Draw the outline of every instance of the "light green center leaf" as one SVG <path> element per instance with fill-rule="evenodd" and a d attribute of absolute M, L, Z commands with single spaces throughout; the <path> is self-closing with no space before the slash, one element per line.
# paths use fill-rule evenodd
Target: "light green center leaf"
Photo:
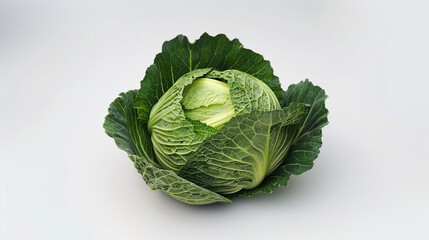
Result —
<path fill-rule="evenodd" d="M 186 116 L 194 120 L 197 120 L 210 126 L 218 129 L 225 123 L 229 121 L 235 114 L 230 95 L 230 88 L 228 84 L 218 80 L 207 78 L 199 78 L 190 85 L 185 88 L 183 95 L 182 103 Z"/>

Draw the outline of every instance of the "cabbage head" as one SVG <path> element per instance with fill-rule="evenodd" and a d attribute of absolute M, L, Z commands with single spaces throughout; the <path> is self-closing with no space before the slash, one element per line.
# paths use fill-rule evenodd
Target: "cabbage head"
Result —
<path fill-rule="evenodd" d="M 243 47 L 237 39 L 229 40 L 223 33 L 213 37 L 205 33 L 195 43 L 190 43 L 186 37 L 182 35 L 163 43 L 162 52 L 155 57 L 154 64 L 149 67 L 139 89 L 122 93 L 110 106 L 104 124 L 106 134 L 114 139 L 118 147 L 126 152 L 145 181 L 152 189 L 162 191 L 174 198 L 185 203 L 197 205 L 216 203 L 229 203 L 233 197 L 244 195 L 249 196 L 259 193 L 270 193 L 277 187 L 286 185 L 291 175 L 298 175 L 312 168 L 313 162 L 320 152 L 322 134 L 321 128 L 327 124 L 328 111 L 325 106 L 325 91 L 306 80 L 289 86 L 287 90 L 283 90 L 268 61 L 259 54 Z"/>

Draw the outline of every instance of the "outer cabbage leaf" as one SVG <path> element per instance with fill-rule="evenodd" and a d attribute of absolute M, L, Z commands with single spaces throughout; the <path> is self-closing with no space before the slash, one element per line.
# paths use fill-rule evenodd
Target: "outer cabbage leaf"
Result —
<path fill-rule="evenodd" d="M 325 101 L 327 97 L 324 90 L 318 86 L 313 85 L 310 81 L 306 80 L 298 84 L 290 85 L 284 95 L 284 98 L 282 102 L 282 106 L 287 106 L 294 102 L 300 102 L 308 104 L 312 107 L 311 108 L 309 113 L 300 125 L 300 129 L 294 144 L 293 145 L 290 153 L 285 161 L 285 166 L 288 171 L 295 175 L 298 175 L 312 168 L 315 160 L 319 154 L 322 143 L 322 128 L 328 124 L 328 111 L 325 106 Z"/>
<path fill-rule="evenodd" d="M 189 42 L 186 36 L 180 35 L 169 41 L 164 42 L 162 48 L 162 52 L 156 55 L 154 62 L 146 71 L 145 77 L 141 82 L 141 86 L 136 101 L 136 106 L 138 110 L 138 118 L 148 121 L 151 109 L 166 91 L 183 75 L 195 69 L 210 68 L 222 71 L 232 69 L 239 70 L 249 74 L 259 79 L 269 86 L 281 102 L 284 95 L 278 79 L 273 73 L 273 70 L 268 60 L 264 60 L 263 56 L 243 47 L 238 39 L 229 40 L 224 34 L 220 34 L 213 37 L 205 33 L 193 43 Z"/>
<path fill-rule="evenodd" d="M 115 140 L 116 145 L 122 150 L 123 150 L 129 154 L 134 155 L 143 156 L 155 166 L 159 166 L 155 159 L 152 143 L 151 143 L 146 123 L 138 119 L 134 105 L 134 99 L 137 93 L 137 90 L 132 90 L 125 93 L 121 93 L 110 105 L 108 110 L 109 114 L 105 118 L 103 126 L 107 135 Z"/>
<path fill-rule="evenodd" d="M 242 189 L 250 189 L 259 185 L 270 171 L 272 164 L 277 164 L 275 160 L 276 153 L 284 149 L 288 149 L 298 130 L 298 124 L 306 114 L 308 106 L 301 103 L 293 103 L 288 107 L 281 110 L 263 111 L 253 111 L 243 114 L 234 117 L 227 123 L 215 134 L 206 139 L 179 172 L 179 175 L 205 188 L 224 194 L 230 194 L 238 191 Z M 278 141 L 270 141 L 275 138 Z"/>
<path fill-rule="evenodd" d="M 115 141 L 119 148 L 127 152 L 130 158 L 135 164 L 135 166 L 146 182 L 150 185 L 152 189 L 159 189 L 176 199 L 186 203 L 199 205 L 220 202 L 226 203 L 231 201 L 218 194 L 198 186 L 178 176 L 177 174 L 170 170 L 161 169 L 155 158 L 147 127 L 145 122 L 137 119 L 137 112 L 134 105 L 134 100 L 138 90 L 133 90 L 121 94 L 109 107 L 109 113 L 106 117 L 103 126 L 108 136 L 112 137 Z"/>
<path fill-rule="evenodd" d="M 133 155 L 129 155 L 130 159 L 134 162 L 136 168 L 146 182 L 151 188 L 153 190 L 161 190 L 176 199 L 187 204 L 197 205 L 201 205 L 224 202 L 225 203 L 230 203 L 230 200 L 218 194 L 203 188 L 185 179 L 180 177 L 172 171 L 158 168 L 149 163 L 145 158 Z"/>
<path fill-rule="evenodd" d="M 291 175 L 298 175 L 312 168 L 314 160 L 318 157 L 322 143 L 322 127 L 328 124 L 328 118 L 327 120 L 328 111 L 325 106 L 325 101 L 327 96 L 322 88 L 314 85 L 310 81 L 306 80 L 296 84 L 290 85 L 287 91 L 284 92 L 284 97 L 281 103 L 282 107 L 286 107 L 295 102 L 299 102 L 307 104 L 311 106 L 309 111 L 299 125 L 299 131 L 289 151 L 280 167 L 271 174 L 256 188 L 248 190 L 243 190 L 235 194 L 227 197 L 232 197 L 244 195 L 250 196 L 259 193 L 271 193 L 276 188 L 282 186 L 286 186 Z"/>

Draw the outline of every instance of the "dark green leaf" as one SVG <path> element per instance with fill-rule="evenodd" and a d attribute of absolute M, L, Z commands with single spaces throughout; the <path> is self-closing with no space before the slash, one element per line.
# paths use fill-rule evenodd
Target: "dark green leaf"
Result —
<path fill-rule="evenodd" d="M 233 69 L 245 72 L 259 79 L 268 85 L 273 91 L 280 102 L 283 97 L 283 91 L 280 86 L 278 78 L 273 74 L 273 70 L 268 61 L 263 59 L 263 56 L 243 47 L 238 39 L 229 40 L 224 34 L 220 34 L 213 37 L 205 33 L 194 43 L 189 43 L 187 37 L 180 35 L 169 41 L 164 42 L 161 53 L 157 54 L 153 64 L 146 70 L 146 74 L 144 78 L 141 82 L 141 88 L 138 94 L 136 108 L 137 106 L 139 118 L 147 121 L 151 110 L 153 106 L 160 98 L 182 75 L 195 69 L 210 68 L 222 71 Z"/>
<path fill-rule="evenodd" d="M 259 193 L 270 193 L 276 188 L 282 186 L 286 186 L 289 179 L 292 174 L 297 175 L 302 173 L 312 168 L 313 162 L 318 156 L 322 142 L 322 133 L 321 128 L 329 123 L 327 118 L 328 112 L 325 106 L 326 97 L 324 90 L 317 86 L 314 86 L 310 81 L 306 80 L 296 84 L 290 85 L 281 103 L 284 108 L 292 103 L 297 102 L 309 104 L 311 107 L 308 113 L 299 125 L 299 132 L 281 166 L 266 178 L 261 185 L 253 189 L 240 191 L 230 197 L 245 195 L 250 196 Z"/>
<path fill-rule="evenodd" d="M 135 166 L 146 182 L 150 185 L 152 189 L 159 189 L 163 191 L 167 194 L 183 202 L 190 204 L 208 204 L 218 202 L 231 202 L 220 195 L 198 186 L 178 176 L 173 171 L 161 169 L 154 156 L 153 148 L 150 139 L 146 124 L 137 118 L 137 112 L 134 106 L 134 99 L 137 93 L 136 89 L 125 93 L 121 93 L 119 97 L 109 106 L 109 114 L 105 117 L 104 127 L 107 135 L 113 138 L 120 149 L 124 150 L 135 164 Z"/>
<path fill-rule="evenodd" d="M 137 118 L 137 113 L 134 107 L 134 99 L 137 93 L 137 90 L 132 90 L 125 93 L 121 93 L 119 97 L 115 99 L 115 101 L 110 104 L 108 111 L 109 113 L 106 117 L 103 126 L 106 132 L 106 134 L 114 139 L 118 147 L 129 154 L 143 156 L 156 166 L 159 166 L 156 161 L 154 155 L 152 144 L 150 140 L 150 136 L 147 130 L 147 127 L 145 123 Z"/>

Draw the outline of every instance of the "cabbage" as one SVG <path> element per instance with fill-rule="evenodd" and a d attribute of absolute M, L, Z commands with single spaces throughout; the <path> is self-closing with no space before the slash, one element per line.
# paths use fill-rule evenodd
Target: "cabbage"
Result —
<path fill-rule="evenodd" d="M 110 106 L 104 125 L 107 135 L 114 139 L 118 147 L 126 152 L 145 181 L 153 189 L 158 189 L 180 201 L 196 205 L 226 202 L 230 202 L 233 197 L 244 195 L 250 196 L 259 193 L 270 193 L 277 187 L 286 185 L 291 175 L 297 175 L 311 169 L 321 147 L 322 127 L 328 123 L 325 102 L 326 96 L 324 91 L 307 80 L 289 86 L 284 92 L 269 63 L 260 55 L 243 47 L 237 39 L 230 40 L 224 35 L 211 36 L 205 33 L 195 43 L 190 43 L 186 37 L 181 35 L 163 44 L 162 51 L 155 58 L 154 64 L 148 68 L 139 90 L 132 90 L 121 94 Z"/>

